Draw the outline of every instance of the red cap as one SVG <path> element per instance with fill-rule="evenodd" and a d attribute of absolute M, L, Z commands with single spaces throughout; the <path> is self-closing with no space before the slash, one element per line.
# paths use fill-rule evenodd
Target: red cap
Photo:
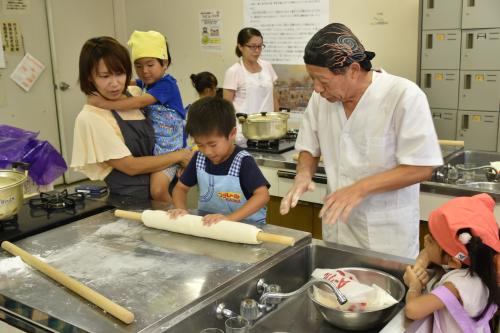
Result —
<path fill-rule="evenodd" d="M 467 237 L 462 236 L 459 240 L 458 230 L 465 228 L 471 229 L 472 235 L 481 238 L 482 242 L 499 253 L 500 251 L 499 229 L 494 214 L 495 201 L 487 194 L 484 193 L 470 197 L 458 197 L 451 200 L 432 212 L 429 217 L 429 225 L 430 233 L 444 251 L 451 256 L 456 258 L 470 266 L 470 261 L 468 257 L 468 252 L 464 244 L 468 242 Z"/>

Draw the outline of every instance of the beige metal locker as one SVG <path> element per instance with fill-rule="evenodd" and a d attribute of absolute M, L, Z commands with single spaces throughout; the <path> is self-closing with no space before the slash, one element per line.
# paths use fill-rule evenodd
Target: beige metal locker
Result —
<path fill-rule="evenodd" d="M 457 116 L 457 110 L 431 108 L 431 111 L 435 129 L 439 139 L 444 140 L 456 140 Z"/>
<path fill-rule="evenodd" d="M 461 37 L 460 39 L 461 31 L 459 30 L 426 30 L 422 32 L 422 50 L 421 69 L 458 69 L 460 64 L 460 49 Z"/>
<path fill-rule="evenodd" d="M 462 31 L 462 44 L 460 69 L 465 70 L 500 70 L 500 28 L 495 29 L 487 29 L 465 30 Z M 498 14 L 500 17 L 500 12 Z"/>
<path fill-rule="evenodd" d="M 463 0 L 462 21 L 462 28 L 466 29 L 483 28 L 500 27 L 500 1 L 496 0 Z M 457 0 L 456 2 L 461 2 Z"/>
<path fill-rule="evenodd" d="M 421 70 L 421 88 L 426 94 L 431 108 L 448 109 L 457 109 L 458 105 L 459 77 L 459 70 Z"/>
<path fill-rule="evenodd" d="M 454 0 L 423 0 L 423 8 L 422 27 L 424 30 L 431 29 L 458 29 L 461 27 L 462 9 L 462 5 L 460 1 Z"/>
<path fill-rule="evenodd" d="M 460 71 L 460 82 L 459 105 L 459 109 L 465 110 L 500 111 L 500 71 Z"/>
<path fill-rule="evenodd" d="M 497 147 L 498 119 L 499 112 L 471 111 L 458 110 L 457 129 L 457 140 L 461 140 L 465 141 L 465 148 L 467 149 L 491 151 L 496 151 Z"/>

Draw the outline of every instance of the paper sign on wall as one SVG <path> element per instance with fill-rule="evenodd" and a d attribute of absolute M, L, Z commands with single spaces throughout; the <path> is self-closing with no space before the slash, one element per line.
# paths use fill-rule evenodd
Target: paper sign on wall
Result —
<path fill-rule="evenodd" d="M 2 22 L 2 35 L 5 49 L 5 53 L 19 53 L 23 52 L 21 39 L 19 27 L 16 22 Z"/>
<path fill-rule="evenodd" d="M 2 37 L 0 35 L 0 68 L 6 68 L 5 55 L 3 47 Z"/>
<path fill-rule="evenodd" d="M 29 0 L 3 0 L 2 3 L 2 8 L 4 11 L 23 12 L 27 11 L 29 8 Z"/>
<path fill-rule="evenodd" d="M 29 91 L 35 82 L 41 74 L 46 67 L 38 60 L 28 53 L 27 53 L 18 65 L 10 77 L 16 83 L 27 92 Z"/>
<path fill-rule="evenodd" d="M 222 14 L 220 10 L 201 10 L 200 13 L 200 36 L 201 46 L 202 50 L 209 51 L 222 52 Z"/>

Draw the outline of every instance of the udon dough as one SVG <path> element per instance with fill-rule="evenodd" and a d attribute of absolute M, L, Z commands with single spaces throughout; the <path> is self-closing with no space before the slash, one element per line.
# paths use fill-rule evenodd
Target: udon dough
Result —
<path fill-rule="evenodd" d="M 204 226 L 202 222 L 202 217 L 188 214 L 174 219 L 170 218 L 167 212 L 158 210 L 145 210 L 142 214 L 142 220 L 145 225 L 152 228 L 160 229 L 179 233 L 225 241 L 237 243 L 254 244 L 260 244 L 261 242 L 257 240 L 257 234 L 262 230 L 254 226 L 238 222 L 226 221 L 222 221 L 210 226 Z"/>

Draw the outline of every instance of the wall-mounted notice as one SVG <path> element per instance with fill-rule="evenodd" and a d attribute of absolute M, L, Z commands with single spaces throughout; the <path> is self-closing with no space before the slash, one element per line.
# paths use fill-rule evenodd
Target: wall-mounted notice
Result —
<path fill-rule="evenodd" d="M 38 60 L 28 53 L 27 53 L 18 65 L 10 77 L 16 83 L 27 92 L 29 91 L 35 82 L 41 74 L 46 67 Z"/>
<path fill-rule="evenodd" d="M 0 68 L 6 68 L 5 55 L 3 47 L 2 37 L 0 35 Z"/>
<path fill-rule="evenodd" d="M 5 11 L 26 12 L 29 8 L 29 0 L 2 0 L 2 7 L 3 11 Z"/>
<path fill-rule="evenodd" d="M 20 33 L 19 26 L 16 22 L 2 22 L 1 25 L 4 48 L 5 53 L 19 53 L 23 52 L 21 37 Z"/>
<path fill-rule="evenodd" d="M 200 13 L 200 38 L 201 46 L 202 50 L 208 51 L 221 52 L 222 48 L 222 14 L 220 10 L 201 10 Z"/>
<path fill-rule="evenodd" d="M 244 7 L 245 26 L 249 26 L 259 29 L 263 34 L 266 47 L 263 52 L 262 57 L 274 64 L 303 64 L 303 54 L 305 46 L 311 37 L 320 29 L 329 23 L 329 0 L 245 0 Z"/>

